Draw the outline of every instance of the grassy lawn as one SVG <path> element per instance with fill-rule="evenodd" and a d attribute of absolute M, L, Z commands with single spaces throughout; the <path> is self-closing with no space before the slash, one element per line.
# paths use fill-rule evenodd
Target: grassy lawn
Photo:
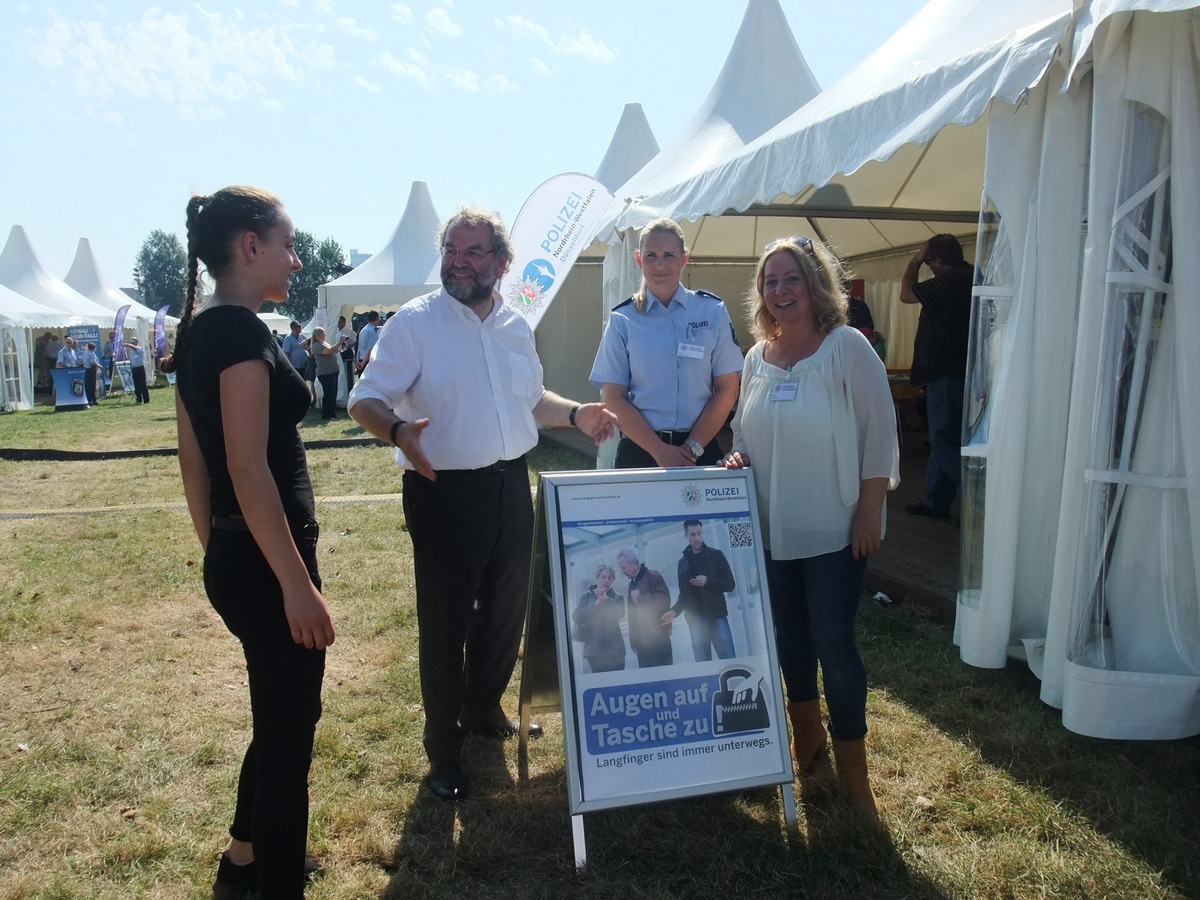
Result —
<path fill-rule="evenodd" d="M 1037 697 L 1036 682 L 1024 669 L 978 670 L 959 663 L 949 629 L 912 615 L 864 603 L 860 633 L 870 681 L 870 758 L 889 838 L 862 829 L 829 783 L 805 791 L 798 837 L 785 834 L 778 792 L 762 790 L 587 815 L 590 871 L 575 875 L 566 798 L 562 722 L 552 715 L 524 764 L 510 745 L 471 739 L 465 753 L 476 795 L 454 807 L 425 794 L 411 555 L 398 502 L 320 502 L 322 572 L 339 633 L 328 663 L 311 783 L 310 847 L 327 861 L 328 871 L 307 893 L 316 900 L 425 897 L 738 898 L 746 897 L 1177 898 L 1200 896 L 1200 740 L 1157 743 L 1103 742 L 1072 735 Z M 0 645 L 0 898 L 207 898 L 232 807 L 234 784 L 250 726 L 240 650 L 204 598 L 198 545 L 184 509 L 173 457 L 61 463 L 0 462 Z M 0 447 L 168 447 L 174 438 L 170 389 L 159 389 L 149 407 L 116 402 L 90 413 L 60 414 L 41 410 L 0 416 Z M 314 486 L 322 498 L 396 493 L 399 479 L 384 447 L 311 450 Z M 61 511 L 113 505 L 129 507 L 112 514 L 5 517 L 18 509 Z M 547 449 L 534 458 L 542 468 L 579 467 L 583 458 Z M 332 426 L 356 438 L 353 422 Z M 306 441 L 321 430 L 306 422 Z M 515 713 L 517 675 L 508 705 Z"/>

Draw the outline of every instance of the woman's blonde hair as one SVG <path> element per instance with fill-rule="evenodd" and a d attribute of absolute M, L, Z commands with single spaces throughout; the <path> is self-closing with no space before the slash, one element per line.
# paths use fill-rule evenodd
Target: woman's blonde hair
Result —
<path fill-rule="evenodd" d="M 669 233 L 678 239 L 682 254 L 688 252 L 684 234 L 680 226 L 673 219 L 662 217 L 649 223 L 639 232 L 639 254 L 647 238 L 653 233 Z M 633 295 L 634 305 L 639 313 L 644 313 L 647 305 L 647 294 L 648 288 L 646 280 L 643 274 L 639 290 Z"/>
<path fill-rule="evenodd" d="M 763 291 L 765 267 L 770 258 L 780 253 L 790 253 L 797 262 L 820 329 L 826 333 L 847 322 L 848 295 L 844 286 L 847 279 L 845 270 L 837 256 L 822 242 L 812 240 L 806 237 L 792 237 L 773 242 L 759 260 L 746 300 L 750 310 L 751 327 L 755 340 L 770 340 L 778 335 L 779 327 L 766 304 Z"/>

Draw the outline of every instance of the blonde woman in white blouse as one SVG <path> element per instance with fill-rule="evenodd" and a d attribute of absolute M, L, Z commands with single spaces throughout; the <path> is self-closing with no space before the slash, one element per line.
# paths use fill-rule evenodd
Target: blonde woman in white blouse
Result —
<path fill-rule="evenodd" d="M 847 304 L 840 263 L 824 245 L 799 236 L 770 244 L 758 264 L 749 302 L 756 343 L 745 359 L 737 414 L 733 421 L 733 450 L 722 462 L 731 469 L 753 465 L 767 559 L 768 585 L 793 734 L 793 753 L 798 772 L 806 775 L 825 760 L 826 734 L 821 715 L 817 674 L 822 671 L 835 759 L 853 806 L 875 824 L 879 819 L 865 760 L 867 677 L 855 640 L 855 620 L 867 556 L 878 549 L 884 533 L 884 494 L 898 483 L 898 456 L 893 405 L 884 366 L 862 333 L 845 325 Z"/>

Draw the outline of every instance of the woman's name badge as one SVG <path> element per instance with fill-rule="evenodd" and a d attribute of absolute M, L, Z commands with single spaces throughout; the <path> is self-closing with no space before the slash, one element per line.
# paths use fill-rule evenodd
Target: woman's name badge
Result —
<path fill-rule="evenodd" d="M 770 401 L 794 401 L 797 395 L 798 385 L 795 383 L 781 383 L 773 386 L 771 393 Z"/>
<path fill-rule="evenodd" d="M 677 356 L 696 359 L 701 359 L 705 358 L 705 347 L 702 345 L 696 345 L 683 342 L 679 342 Z"/>

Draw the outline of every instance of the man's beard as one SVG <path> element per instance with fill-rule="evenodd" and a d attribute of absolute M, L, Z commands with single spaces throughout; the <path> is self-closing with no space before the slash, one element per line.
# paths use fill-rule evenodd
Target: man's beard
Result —
<path fill-rule="evenodd" d="M 464 284 L 453 279 L 453 266 L 447 266 L 442 269 L 441 276 L 443 286 L 449 295 L 466 305 L 475 305 L 491 297 L 496 280 L 492 279 L 485 283 L 484 279 L 490 277 L 490 272 L 485 276 L 473 271 L 472 282 Z"/>

